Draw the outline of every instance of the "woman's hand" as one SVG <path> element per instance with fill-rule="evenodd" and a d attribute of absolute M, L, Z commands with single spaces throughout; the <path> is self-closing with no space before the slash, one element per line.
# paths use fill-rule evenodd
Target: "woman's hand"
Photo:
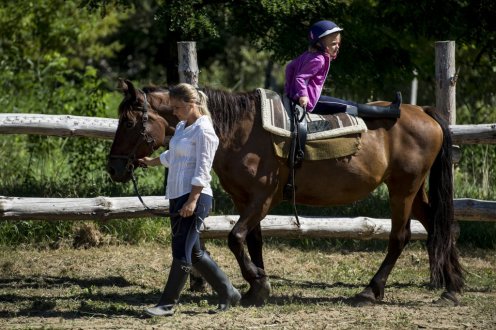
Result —
<path fill-rule="evenodd" d="M 148 157 L 144 157 L 140 159 L 138 159 L 138 163 L 142 166 L 146 167 L 149 166 L 156 166 L 160 164 L 160 160 L 159 157 L 154 158 Z"/>
<path fill-rule="evenodd" d="M 195 200 L 188 200 L 178 212 L 181 217 L 185 218 L 189 217 L 193 215 L 196 208 L 197 201 Z"/>
<path fill-rule="evenodd" d="M 197 202 L 200 196 L 203 187 L 192 185 L 192 189 L 189 196 L 188 200 L 183 204 L 182 208 L 178 212 L 180 216 L 184 218 L 192 216 L 197 206 Z"/>

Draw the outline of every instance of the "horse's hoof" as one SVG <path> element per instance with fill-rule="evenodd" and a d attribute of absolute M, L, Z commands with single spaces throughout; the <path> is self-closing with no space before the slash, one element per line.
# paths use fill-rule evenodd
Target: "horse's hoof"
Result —
<path fill-rule="evenodd" d="M 350 305 L 356 307 L 361 307 L 373 305 L 377 302 L 377 300 L 375 296 L 372 292 L 372 291 L 365 290 L 360 293 L 348 299 L 347 302 Z"/>
<path fill-rule="evenodd" d="M 455 294 L 447 291 L 444 291 L 441 295 L 439 299 L 433 301 L 434 304 L 438 306 L 451 307 L 459 306 L 460 304 L 459 300 L 458 299 Z"/>
<path fill-rule="evenodd" d="M 364 297 L 360 295 L 356 295 L 356 296 L 350 298 L 346 300 L 346 303 L 351 306 L 356 307 L 364 307 L 373 305 L 377 302 L 376 301 L 369 298 Z"/>
<path fill-rule="evenodd" d="M 243 296 L 241 302 L 242 306 L 254 306 L 259 307 L 264 305 L 270 294 L 271 287 L 267 277 L 262 277 L 264 278 L 257 279 L 250 283 L 250 288 Z"/>

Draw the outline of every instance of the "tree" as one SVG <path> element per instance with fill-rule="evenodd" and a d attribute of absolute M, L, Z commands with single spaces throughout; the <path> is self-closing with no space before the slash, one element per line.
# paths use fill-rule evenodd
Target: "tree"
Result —
<path fill-rule="evenodd" d="M 40 0 L 36 1 L 0 1 L 0 82 L 2 93 L 0 97 L 0 107 L 3 112 L 15 112 L 57 114 L 68 114 L 90 116 L 107 116 L 106 111 L 104 82 L 97 68 L 104 59 L 110 57 L 122 46 L 116 41 L 102 41 L 117 29 L 120 21 L 127 13 L 120 11 L 109 11 L 104 18 L 84 8 L 79 8 L 77 2 L 59 0 Z M 4 163 L 0 180 L 2 193 L 14 192 L 19 189 L 24 193 L 57 194 L 54 190 L 44 188 L 49 186 L 49 181 L 63 182 L 71 187 L 84 186 L 90 190 L 100 186 L 94 183 L 107 178 L 94 174 L 98 170 L 104 170 L 108 146 L 96 140 L 66 139 L 31 136 L 0 136 L 2 155 L 11 161 Z"/>
<path fill-rule="evenodd" d="M 113 63 L 118 66 L 124 65 L 131 78 L 143 78 L 171 83 L 177 82 L 177 41 L 193 40 L 197 42 L 200 68 L 208 68 L 214 63 L 228 64 L 232 58 L 241 58 L 244 45 L 265 54 L 265 69 L 273 63 L 278 64 L 279 76 L 283 76 L 284 64 L 307 47 L 306 35 L 308 27 L 314 22 L 321 19 L 332 19 L 344 28 L 341 54 L 332 66 L 328 87 L 335 96 L 354 98 L 363 101 L 371 99 L 390 99 L 396 89 L 408 92 L 414 69 L 418 73 L 420 81 L 419 99 L 420 104 L 433 104 L 435 99 L 433 86 L 434 70 L 434 42 L 440 40 L 455 40 L 457 44 L 457 59 L 463 75 L 459 81 L 460 88 L 465 91 L 464 81 L 479 81 L 471 91 L 478 92 L 481 85 L 489 87 L 494 85 L 495 74 L 487 75 L 488 63 L 492 63 L 496 54 L 495 24 L 491 18 L 496 16 L 495 4 L 488 0 L 463 1 L 451 0 L 404 2 L 389 0 L 375 1 L 367 0 L 353 1 L 305 0 L 301 1 L 281 0 L 247 0 L 241 1 L 227 0 L 155 1 L 125 1 L 138 9 L 117 37 L 125 46 Z M 124 1 L 91 0 L 91 6 L 102 9 L 110 3 L 120 4 Z M 225 71 L 238 74 L 240 68 L 228 66 Z M 240 77 L 227 82 L 225 87 L 233 86 Z M 263 71 L 251 74 L 266 75 Z M 486 76 L 479 76 L 483 69 Z M 495 102 L 484 96 L 485 101 Z"/>

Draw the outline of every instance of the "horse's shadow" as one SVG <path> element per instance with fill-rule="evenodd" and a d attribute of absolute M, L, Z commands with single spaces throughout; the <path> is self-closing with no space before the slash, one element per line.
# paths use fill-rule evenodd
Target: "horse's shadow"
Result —
<path fill-rule="evenodd" d="M 146 318 L 139 306 L 154 305 L 159 299 L 162 290 L 130 282 L 123 277 L 119 276 L 85 279 L 65 276 L 59 277 L 46 276 L 38 277 L 18 277 L 0 278 L 0 299 L 3 303 L 26 306 L 21 310 L 14 312 L 4 309 L 0 310 L 0 318 L 25 317 L 60 317 L 66 319 L 75 319 L 85 317 L 100 317 L 127 316 L 137 318 Z M 312 304 L 342 304 L 354 306 L 353 297 L 339 296 L 307 296 L 296 294 L 278 294 L 273 292 L 266 302 L 271 305 Z M 320 289 L 359 289 L 365 286 L 364 284 L 355 284 L 339 282 L 332 283 L 307 281 L 289 279 L 277 276 L 270 276 L 271 284 L 274 289 L 290 286 L 290 287 L 303 290 Z M 186 288 L 181 296 L 181 301 L 186 304 L 196 304 L 200 301 L 206 301 L 211 308 L 217 304 L 217 295 L 211 291 L 199 293 L 192 293 Z M 44 294 L 33 295 L 20 292 L 17 290 L 60 290 L 61 288 L 68 290 L 69 294 L 48 297 Z M 424 289 L 430 287 L 428 283 L 404 283 L 394 282 L 387 285 L 391 288 L 403 288 Z M 395 302 L 388 301 L 377 304 L 396 306 L 418 306 L 422 302 L 414 301 Z M 57 305 L 66 300 L 68 305 L 76 301 L 78 306 L 70 310 L 57 310 Z M 106 287 L 123 289 L 124 293 L 107 292 Z M 244 293 L 248 290 L 248 284 L 236 286 Z M 181 313 L 190 314 L 197 314 L 201 312 L 185 310 Z M 5 293 L 8 288 L 16 288 L 16 293 Z M 79 288 L 71 293 L 70 287 Z M 205 313 L 208 313 L 209 308 L 205 308 Z M 129 292 L 134 288 L 134 292 Z"/>
<path fill-rule="evenodd" d="M 308 297 L 297 295 L 276 295 L 272 294 L 267 301 L 269 304 L 282 305 L 289 305 L 294 303 L 303 304 L 341 304 L 356 307 L 362 306 L 357 300 L 355 296 L 330 296 Z M 340 282 L 329 283 L 325 282 L 306 281 L 289 279 L 277 276 L 270 276 L 271 288 L 284 287 L 290 287 L 294 289 L 318 289 L 322 290 L 331 289 L 356 289 L 357 291 L 365 287 L 366 283 L 359 283 L 355 284 Z M 388 284 L 388 288 L 406 289 L 410 288 L 417 289 L 427 289 L 431 286 L 427 283 L 405 283 L 393 282 Z M 373 303 L 377 305 L 404 306 L 418 306 L 422 302 L 414 301 L 399 302 L 383 301 Z"/>

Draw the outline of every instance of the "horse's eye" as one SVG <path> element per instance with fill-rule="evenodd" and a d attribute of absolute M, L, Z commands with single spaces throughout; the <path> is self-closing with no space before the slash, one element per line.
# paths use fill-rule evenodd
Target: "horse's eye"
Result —
<path fill-rule="evenodd" d="M 132 121 L 126 121 L 125 124 L 126 128 L 130 129 L 131 128 L 135 125 L 134 124 Z"/>

